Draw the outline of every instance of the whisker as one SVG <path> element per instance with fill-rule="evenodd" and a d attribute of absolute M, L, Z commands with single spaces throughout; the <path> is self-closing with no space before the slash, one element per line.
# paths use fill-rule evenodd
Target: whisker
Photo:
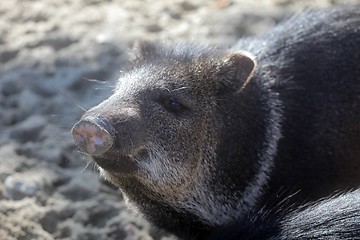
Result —
<path fill-rule="evenodd" d="M 84 156 L 89 157 L 91 157 L 91 155 L 87 153 L 82 151 L 79 149 L 75 149 L 74 152 L 79 153 Z"/>
<path fill-rule="evenodd" d="M 114 87 L 112 83 L 110 82 L 112 81 L 104 81 L 96 79 L 92 79 L 84 77 L 83 79 L 86 81 L 90 82 L 94 82 L 95 83 L 104 85 L 108 88 L 112 88 Z M 104 89 L 106 88 L 102 88 L 100 89 Z"/>
<path fill-rule="evenodd" d="M 87 111 L 87 110 L 73 99 L 66 94 L 64 94 L 66 93 L 60 90 L 59 93 L 61 94 L 68 100 L 72 103 L 76 105 L 78 107 L 85 112 Z"/>
<path fill-rule="evenodd" d="M 103 84 L 105 84 L 105 82 L 97 79 L 92 79 L 84 77 L 83 79 L 87 81 L 92 82 Z"/>
<path fill-rule="evenodd" d="M 82 173 L 83 173 L 91 163 L 93 161 L 88 161 L 88 162 L 84 168 L 79 172 Z"/>
<path fill-rule="evenodd" d="M 184 87 L 186 86 L 182 87 L 172 90 L 172 92 L 178 91 L 186 89 L 188 89 L 188 87 Z"/>
<path fill-rule="evenodd" d="M 68 116 L 64 114 L 49 114 L 51 115 L 47 115 L 51 117 L 55 117 L 70 118 L 74 118 L 72 116 Z"/>

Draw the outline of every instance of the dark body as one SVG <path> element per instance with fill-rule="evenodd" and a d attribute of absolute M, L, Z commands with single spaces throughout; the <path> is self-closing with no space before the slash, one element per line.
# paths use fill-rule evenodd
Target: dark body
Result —
<path fill-rule="evenodd" d="M 259 38 L 242 40 L 236 44 L 235 49 L 247 50 L 255 55 L 258 62 L 258 69 L 255 73 L 253 81 L 257 81 L 272 85 L 268 88 L 277 94 L 282 103 L 282 137 L 279 142 L 277 154 L 275 158 L 275 167 L 269 184 L 271 192 L 277 192 L 281 185 L 285 189 L 301 190 L 297 196 L 306 199 L 312 199 L 324 196 L 337 189 L 359 187 L 360 167 L 360 30 L 360 10 L 358 6 L 351 8 L 343 8 L 322 12 L 313 12 L 295 17 Z"/>
<path fill-rule="evenodd" d="M 296 210 L 284 209 L 280 206 L 276 208 L 263 208 L 257 211 L 250 213 L 235 223 L 218 228 L 211 233 L 208 240 L 219 240 L 223 239 L 230 240 L 253 240 L 312 239 L 334 239 L 341 240 L 360 239 L 360 190 L 336 196 L 309 205 L 305 205 Z"/>
<path fill-rule="evenodd" d="M 294 17 L 263 36 L 240 40 L 230 51 L 191 44 L 141 44 L 135 58 L 121 77 L 113 95 L 105 101 L 87 112 L 72 130 L 75 143 L 82 149 L 94 157 L 102 175 L 117 186 L 148 220 L 180 237 L 204 239 L 212 232 L 224 226 L 241 226 L 245 216 L 261 211 L 264 207 L 276 206 L 290 195 L 297 192 L 289 201 L 294 206 L 330 195 L 336 191 L 357 188 L 360 182 L 360 7 L 350 7 L 307 12 Z M 277 228 L 290 217 L 270 217 L 270 221 L 259 218 L 259 224 Z M 255 59 L 243 50 L 253 53 Z M 349 214 L 349 223 L 353 220 Z"/>

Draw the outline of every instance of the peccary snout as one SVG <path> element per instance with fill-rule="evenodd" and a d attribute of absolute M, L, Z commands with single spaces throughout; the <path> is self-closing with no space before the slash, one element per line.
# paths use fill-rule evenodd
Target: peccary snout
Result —
<path fill-rule="evenodd" d="M 109 122 L 107 119 L 99 117 L 88 116 L 76 123 L 72 129 L 72 134 L 74 142 L 81 150 L 91 155 L 92 156 L 96 156 L 101 155 L 109 150 L 113 146 L 115 137 L 115 130 L 113 126 Z"/>

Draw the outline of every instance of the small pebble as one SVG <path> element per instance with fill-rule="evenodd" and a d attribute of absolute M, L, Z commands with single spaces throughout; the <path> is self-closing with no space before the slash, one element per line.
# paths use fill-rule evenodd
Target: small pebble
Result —
<path fill-rule="evenodd" d="M 14 200 L 20 200 L 26 197 L 31 197 L 35 195 L 38 189 L 37 188 L 36 183 L 28 179 L 20 177 L 21 176 L 15 175 L 10 175 L 12 176 L 8 176 L 5 180 L 5 194 L 4 194 L 7 199 Z"/>

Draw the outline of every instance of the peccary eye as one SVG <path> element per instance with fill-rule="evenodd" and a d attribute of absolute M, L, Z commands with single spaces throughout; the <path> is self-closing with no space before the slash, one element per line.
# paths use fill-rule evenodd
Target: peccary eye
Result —
<path fill-rule="evenodd" d="M 168 110 L 170 112 L 178 114 L 179 113 L 183 112 L 187 108 L 177 100 L 178 99 L 172 98 L 167 98 L 169 99 L 164 99 L 164 101 L 162 103 L 166 110 Z"/>

